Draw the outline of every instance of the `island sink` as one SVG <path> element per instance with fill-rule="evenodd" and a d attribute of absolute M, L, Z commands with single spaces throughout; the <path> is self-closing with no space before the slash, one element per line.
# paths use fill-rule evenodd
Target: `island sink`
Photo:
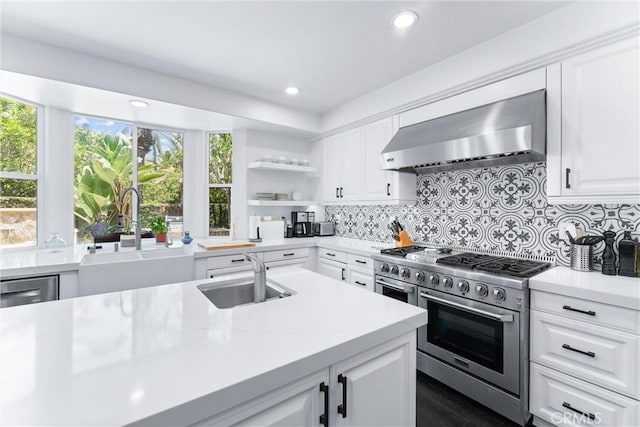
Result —
<path fill-rule="evenodd" d="M 196 286 L 213 305 L 220 309 L 224 309 L 242 305 L 254 303 L 254 283 L 252 279 L 248 279 L 244 281 L 227 284 L 221 284 L 217 283 L 213 284 L 208 283 Z M 266 298 L 265 302 L 276 299 L 288 297 L 293 295 L 293 291 L 271 282 L 267 282 L 266 287 Z"/>

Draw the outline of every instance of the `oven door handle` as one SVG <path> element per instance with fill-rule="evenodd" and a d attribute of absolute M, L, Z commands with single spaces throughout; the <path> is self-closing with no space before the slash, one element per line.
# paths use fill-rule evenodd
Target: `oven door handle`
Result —
<path fill-rule="evenodd" d="M 382 286 L 390 288 L 401 292 L 408 293 L 412 293 L 414 292 L 414 288 L 410 286 L 405 287 L 389 283 L 384 281 L 380 279 L 376 279 L 376 283 Z"/>
<path fill-rule="evenodd" d="M 461 310 L 476 314 L 481 316 L 490 318 L 499 321 L 503 323 L 509 323 L 514 321 L 514 317 L 513 314 L 497 314 L 471 307 L 444 299 L 432 296 L 427 294 L 423 292 L 420 292 L 420 296 L 430 301 L 436 302 L 445 305 L 461 309 Z"/>

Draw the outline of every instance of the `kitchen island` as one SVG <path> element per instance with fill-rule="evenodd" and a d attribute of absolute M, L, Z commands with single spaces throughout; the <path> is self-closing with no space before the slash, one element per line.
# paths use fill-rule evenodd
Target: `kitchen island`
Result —
<path fill-rule="evenodd" d="M 368 422 L 415 426 L 415 329 L 426 323 L 426 311 L 299 268 L 291 268 L 269 273 L 268 279 L 293 291 L 292 297 L 218 310 L 196 287 L 209 281 L 202 280 L 9 308 L 0 311 L 0 425 L 172 425 L 266 424 L 286 420 L 318 425 L 323 414 L 330 424 L 353 425 Z M 385 419 L 385 412 L 396 418 Z"/>

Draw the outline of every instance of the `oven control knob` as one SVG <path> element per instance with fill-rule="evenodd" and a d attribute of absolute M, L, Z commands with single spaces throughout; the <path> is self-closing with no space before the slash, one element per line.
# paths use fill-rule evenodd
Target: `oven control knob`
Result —
<path fill-rule="evenodd" d="M 439 276 L 436 274 L 431 274 L 429 279 L 431 284 L 434 285 L 438 285 L 439 283 Z"/>
<path fill-rule="evenodd" d="M 381 265 L 381 271 L 385 273 L 388 273 L 390 269 L 388 264 L 385 263 Z"/>
<path fill-rule="evenodd" d="M 458 289 L 461 293 L 467 293 L 469 290 L 469 284 L 467 281 L 461 280 L 463 281 L 459 281 L 457 285 Z"/>
<path fill-rule="evenodd" d="M 486 297 L 488 294 L 488 289 L 486 285 L 482 284 L 477 284 L 475 290 L 476 294 L 481 297 Z"/>
<path fill-rule="evenodd" d="M 420 282 L 424 282 L 425 278 L 425 273 L 421 271 L 418 271 L 415 276 L 417 281 Z"/>
<path fill-rule="evenodd" d="M 393 265 L 390 270 L 390 273 L 394 275 L 397 275 L 399 272 L 399 267 L 397 265 Z"/>
<path fill-rule="evenodd" d="M 407 268 L 403 268 L 401 271 L 401 277 L 407 279 L 410 277 L 410 270 Z"/>
<path fill-rule="evenodd" d="M 506 295 L 504 289 L 498 288 L 493 288 L 492 291 L 493 298 L 497 301 L 503 301 L 506 299 Z"/>

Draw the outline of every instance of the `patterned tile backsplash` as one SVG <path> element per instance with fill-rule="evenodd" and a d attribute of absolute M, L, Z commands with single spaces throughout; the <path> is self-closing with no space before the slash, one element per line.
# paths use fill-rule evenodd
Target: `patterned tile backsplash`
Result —
<path fill-rule="evenodd" d="M 546 191 L 546 163 L 531 163 L 526 164 L 418 175 L 418 203 L 414 205 L 388 206 L 383 205 L 365 206 L 327 206 L 325 210 L 326 218 L 337 223 L 336 235 L 392 243 L 391 233 L 387 226 L 392 219 L 398 219 L 417 242 L 466 247 L 475 249 L 554 257 L 560 265 L 569 265 L 569 242 L 559 234 L 557 225 L 561 222 L 571 222 L 591 234 L 598 234 L 606 230 L 617 231 L 619 241 L 622 237 L 621 230 L 632 230 L 634 239 L 640 237 L 640 205 L 552 205 L 547 202 Z M 594 247 L 595 264 L 600 265 L 604 244 L 600 243 Z"/>

